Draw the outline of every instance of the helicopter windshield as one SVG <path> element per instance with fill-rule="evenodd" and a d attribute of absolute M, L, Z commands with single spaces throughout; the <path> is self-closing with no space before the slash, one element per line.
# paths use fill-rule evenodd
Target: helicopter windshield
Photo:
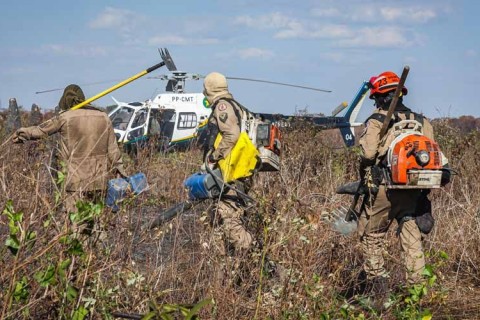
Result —
<path fill-rule="evenodd" d="M 134 113 L 134 109 L 126 106 L 123 106 L 109 116 L 112 122 L 112 124 L 114 129 L 122 130 L 126 130 L 130 121 L 131 118 Z"/>

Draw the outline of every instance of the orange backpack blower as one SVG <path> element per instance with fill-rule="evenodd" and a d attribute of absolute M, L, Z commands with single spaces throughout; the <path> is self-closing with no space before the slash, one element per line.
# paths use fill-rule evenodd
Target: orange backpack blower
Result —
<path fill-rule="evenodd" d="M 412 120 L 403 120 L 394 125 L 393 134 L 395 137 L 388 148 L 387 157 L 387 165 L 390 171 L 390 182 L 388 188 L 401 189 L 411 189 L 420 188 L 425 189 L 440 188 L 441 184 L 443 161 L 443 155 L 437 143 L 423 135 L 421 131 L 421 124 Z M 414 128 L 406 129 L 407 125 L 414 125 Z"/>

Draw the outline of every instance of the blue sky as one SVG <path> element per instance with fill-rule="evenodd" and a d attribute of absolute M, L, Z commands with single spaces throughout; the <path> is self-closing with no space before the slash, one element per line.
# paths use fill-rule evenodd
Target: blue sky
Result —
<path fill-rule="evenodd" d="M 258 1 L 250 0 L 228 1 L 129 1 L 125 0 L 105 1 L 47 1 L 1 0 L 0 5 L 0 96 L 2 108 L 8 107 L 8 98 L 15 97 L 27 110 L 35 102 L 45 109 L 55 107 L 62 91 L 36 95 L 36 91 L 65 87 L 71 83 L 84 84 L 109 80 L 123 80 L 159 62 L 158 47 L 168 47 L 178 69 L 194 73 L 207 74 L 214 70 L 230 76 L 254 78 L 329 89 L 333 93 L 323 93 L 271 85 L 238 81 L 229 81 L 230 90 L 238 100 L 255 112 L 277 112 L 291 114 L 298 108 L 308 107 L 308 111 L 328 114 L 341 102 L 352 98 L 362 81 L 387 69 L 399 73 L 405 64 L 411 67 L 407 85 L 410 94 L 404 99 L 408 106 L 431 117 L 470 115 L 480 116 L 480 99 L 475 95 L 480 88 L 480 24 L 477 16 L 480 11 L 480 1 L 454 0 L 395 1 L 351 0 Z M 112 104 L 111 95 L 122 101 L 146 100 L 163 91 L 166 83 L 159 80 L 140 79 L 97 101 L 102 106 Z M 114 83 L 83 86 L 86 95 L 91 97 Z M 187 82 L 187 92 L 202 92 L 202 81 Z M 367 100 L 361 113 L 361 121 L 373 110 L 371 100 Z M 166 74 L 167 70 L 162 68 L 151 75 Z"/>

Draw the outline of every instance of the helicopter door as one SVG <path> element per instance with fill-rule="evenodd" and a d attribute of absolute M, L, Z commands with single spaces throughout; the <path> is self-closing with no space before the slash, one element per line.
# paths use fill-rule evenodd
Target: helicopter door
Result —
<path fill-rule="evenodd" d="M 146 138 L 145 134 L 146 134 L 145 130 L 147 126 L 148 113 L 148 109 L 147 108 L 143 108 L 138 110 L 137 110 L 131 123 L 129 133 L 128 131 L 127 138 L 128 142 L 134 142 L 145 139 Z"/>
<path fill-rule="evenodd" d="M 169 143 L 170 143 L 174 134 L 176 119 L 176 113 L 174 109 L 165 109 L 160 111 L 159 115 L 160 133 L 160 137 Z"/>

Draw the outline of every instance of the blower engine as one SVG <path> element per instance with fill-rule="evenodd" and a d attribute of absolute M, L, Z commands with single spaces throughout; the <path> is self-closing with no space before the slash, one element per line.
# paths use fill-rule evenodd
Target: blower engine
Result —
<path fill-rule="evenodd" d="M 443 162 L 443 155 L 437 143 L 423 135 L 418 128 L 421 128 L 421 124 L 415 121 L 415 129 L 403 129 L 390 144 L 387 155 L 387 163 L 391 173 L 390 178 L 389 188 L 403 189 L 420 188 L 424 189 L 439 188 L 441 184 Z M 413 122 L 410 120 L 404 120 L 394 125 L 403 125 Z"/>
<path fill-rule="evenodd" d="M 279 128 L 275 124 L 265 123 L 257 119 L 253 119 L 249 133 L 249 137 L 257 148 L 259 152 L 259 156 L 261 161 L 261 165 L 258 171 L 279 171 L 280 167 L 281 141 L 281 134 Z"/>
<path fill-rule="evenodd" d="M 199 200 L 211 198 L 215 198 L 219 196 L 223 182 L 221 173 L 219 169 L 217 169 L 210 172 L 206 173 L 199 172 L 188 177 L 184 182 L 184 186 L 188 191 L 190 200 Z"/>

